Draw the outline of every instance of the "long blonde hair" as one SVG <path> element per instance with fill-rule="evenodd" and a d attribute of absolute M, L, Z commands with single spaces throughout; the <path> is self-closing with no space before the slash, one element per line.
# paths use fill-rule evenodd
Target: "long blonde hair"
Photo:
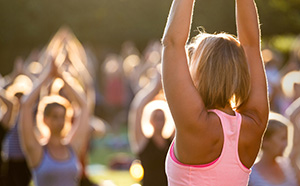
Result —
<path fill-rule="evenodd" d="M 235 109 L 240 107 L 248 98 L 250 90 L 250 75 L 245 53 L 239 41 L 231 35 L 225 33 L 215 34 L 201 33 L 193 38 L 188 50 L 190 58 L 189 65 L 191 75 L 195 86 L 204 102 L 206 109 L 219 108 L 223 108 L 228 105 Z"/>

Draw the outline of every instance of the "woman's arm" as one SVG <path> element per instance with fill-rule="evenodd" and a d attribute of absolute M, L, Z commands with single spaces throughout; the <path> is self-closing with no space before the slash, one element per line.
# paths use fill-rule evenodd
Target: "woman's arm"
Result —
<path fill-rule="evenodd" d="M 182 128 L 186 129 L 191 126 L 195 126 L 205 119 L 207 115 L 202 99 L 197 91 L 191 78 L 188 66 L 188 57 L 185 46 L 189 36 L 190 29 L 194 4 L 194 0 L 174 0 L 172 4 L 162 41 L 163 46 L 162 61 L 162 72 L 163 86 L 166 97 L 167 100 L 176 125 L 177 132 L 180 132 Z M 194 127 L 190 127 L 191 131 L 194 130 Z"/>
<path fill-rule="evenodd" d="M 38 78 L 38 81 L 33 88 L 32 92 L 28 95 L 23 97 L 22 100 L 20 112 L 19 128 L 19 132 L 21 141 L 21 144 L 26 156 L 26 158 L 30 167 L 34 167 L 38 166 L 42 156 L 42 147 L 38 140 L 35 136 L 34 131 L 35 127 L 34 126 L 34 108 L 39 96 L 41 88 L 52 78 L 54 74 L 53 72 L 55 67 L 54 68 L 54 63 L 52 64 L 51 62 L 51 66 L 49 70 L 46 68 L 46 70 L 42 74 L 40 78 Z"/>
<path fill-rule="evenodd" d="M 2 126 L 6 129 L 9 129 L 10 127 L 11 120 L 13 112 L 13 108 L 14 106 L 13 101 L 9 100 L 6 96 L 5 94 L 5 90 L 1 89 L 0 92 L 0 98 L 2 101 L 6 106 L 6 111 L 3 116 L 1 120 L 1 122 Z"/>
<path fill-rule="evenodd" d="M 143 111 L 145 106 L 158 94 L 162 87 L 161 84 L 161 77 L 159 73 L 157 71 L 157 76 L 144 88 L 138 92 L 133 100 L 130 108 L 128 120 L 129 126 L 129 138 L 132 151 L 136 154 L 140 153 L 143 149 L 147 141 L 147 140 L 142 130 L 142 123 L 141 123 Z"/>
<path fill-rule="evenodd" d="M 72 130 L 69 137 L 68 135 L 70 141 L 69 141 L 72 147 L 76 152 L 79 156 L 80 155 L 86 144 L 88 139 L 88 135 L 90 130 L 89 119 L 90 121 L 89 109 L 85 98 L 76 91 L 68 82 L 68 76 L 64 75 L 60 77 L 63 79 L 65 84 L 64 87 L 68 97 L 73 101 L 75 101 L 78 105 L 80 109 L 80 111 L 73 124 L 72 129 Z"/>
<path fill-rule="evenodd" d="M 249 67 L 250 68 L 251 86 L 249 98 L 246 103 L 239 108 L 239 112 L 250 117 L 263 130 L 260 131 L 264 131 L 268 118 L 269 108 L 266 79 L 265 71 L 263 61 L 262 61 L 260 44 L 261 40 L 257 9 L 254 0 L 236 0 L 236 20 L 237 26 L 238 38 L 245 51 L 246 56 Z"/>

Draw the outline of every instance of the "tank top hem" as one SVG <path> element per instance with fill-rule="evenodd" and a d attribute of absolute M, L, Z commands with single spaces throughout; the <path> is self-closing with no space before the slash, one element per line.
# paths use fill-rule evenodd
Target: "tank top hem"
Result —
<path fill-rule="evenodd" d="M 169 154 L 172 160 L 179 165 L 187 167 L 202 168 L 209 167 L 216 163 L 219 159 L 221 157 L 219 157 L 211 162 L 206 164 L 201 164 L 193 165 L 181 163 L 176 157 L 174 151 L 174 142 L 172 142 L 169 153 L 171 154 Z"/>

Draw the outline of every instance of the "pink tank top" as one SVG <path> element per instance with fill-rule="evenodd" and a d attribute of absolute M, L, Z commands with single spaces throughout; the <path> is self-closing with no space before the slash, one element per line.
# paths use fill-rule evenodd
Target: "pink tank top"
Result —
<path fill-rule="evenodd" d="M 180 163 L 176 158 L 174 154 L 173 146 L 174 142 L 171 145 L 168 153 L 166 159 L 166 172 L 169 186 L 246 186 L 248 183 L 249 175 L 251 170 L 245 167 L 241 162 L 239 158 L 238 151 L 238 142 L 242 117 L 239 113 L 235 112 L 235 116 L 229 115 L 219 110 L 210 110 L 210 111 L 216 113 L 221 120 L 224 136 L 224 142 L 222 152 L 219 158 L 208 164 L 202 165 L 188 165 Z"/>

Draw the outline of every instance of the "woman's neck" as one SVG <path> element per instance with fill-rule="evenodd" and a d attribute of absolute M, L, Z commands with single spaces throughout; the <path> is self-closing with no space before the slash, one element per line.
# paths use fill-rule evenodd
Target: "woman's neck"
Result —
<path fill-rule="evenodd" d="M 62 140 L 60 136 L 50 136 L 48 143 L 48 145 L 52 145 L 57 146 L 63 145 L 62 142 Z"/>
<path fill-rule="evenodd" d="M 235 114 L 235 113 L 231 107 L 230 106 L 226 106 L 223 108 L 217 108 L 217 109 L 222 111 L 230 115 L 234 116 Z"/>
<path fill-rule="evenodd" d="M 260 160 L 259 160 L 258 164 L 260 164 L 262 166 L 272 167 L 273 166 L 278 166 L 278 162 L 276 160 L 277 156 L 275 156 L 272 154 L 267 152 L 263 152 L 263 153 Z"/>

